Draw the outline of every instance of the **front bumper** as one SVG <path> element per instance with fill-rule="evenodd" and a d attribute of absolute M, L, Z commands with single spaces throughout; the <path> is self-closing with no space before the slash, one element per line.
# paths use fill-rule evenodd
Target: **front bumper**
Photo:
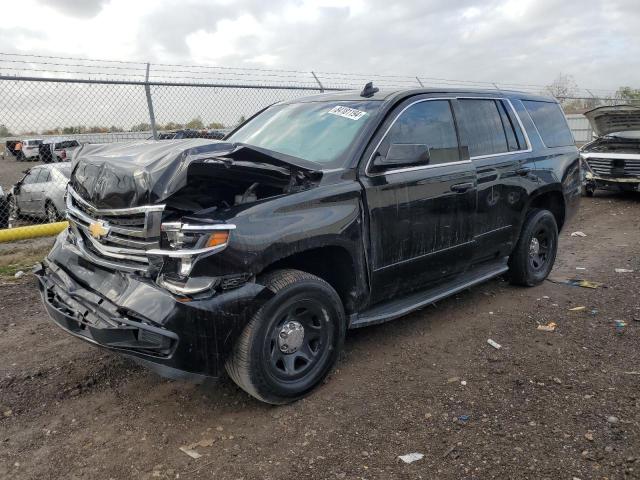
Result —
<path fill-rule="evenodd" d="M 605 177 L 596 175 L 591 172 L 587 172 L 585 175 L 585 185 L 593 189 L 623 190 L 628 191 L 640 191 L 640 177 Z"/>
<path fill-rule="evenodd" d="M 272 294 L 260 284 L 248 283 L 236 289 L 214 294 L 208 298 L 185 302 L 159 287 L 149 278 L 106 269 L 87 261 L 73 244 L 66 241 L 66 232 L 62 232 L 47 259 L 35 269 L 43 302 L 48 314 L 57 325 L 69 333 L 88 342 L 134 358 L 164 376 L 196 379 L 219 376 L 235 340 L 251 317 Z"/>

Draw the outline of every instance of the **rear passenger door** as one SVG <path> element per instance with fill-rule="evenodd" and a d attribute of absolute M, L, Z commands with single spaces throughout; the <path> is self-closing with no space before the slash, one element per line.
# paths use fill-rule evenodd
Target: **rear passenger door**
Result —
<path fill-rule="evenodd" d="M 474 263 L 509 255 L 517 238 L 521 215 L 527 199 L 527 192 L 531 190 L 537 182 L 534 162 L 531 156 L 531 147 L 525 131 L 510 101 L 504 98 L 491 98 L 471 97 L 458 99 L 462 143 L 468 147 L 470 157 L 477 171 L 478 204 L 474 230 L 476 248 L 473 259 Z"/>
<path fill-rule="evenodd" d="M 387 118 L 365 153 L 367 164 L 360 178 L 364 188 L 369 221 L 372 303 L 425 287 L 432 283 L 455 276 L 464 270 L 471 261 L 476 195 L 475 169 L 465 150 L 460 147 L 451 98 L 412 97 L 399 105 Z M 412 165 L 386 168 L 374 165 L 374 158 L 386 156 L 392 144 L 427 145 L 428 157 Z"/>

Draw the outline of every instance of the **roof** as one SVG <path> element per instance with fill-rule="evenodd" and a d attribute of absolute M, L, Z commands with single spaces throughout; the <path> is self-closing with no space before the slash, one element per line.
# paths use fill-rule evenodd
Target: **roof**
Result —
<path fill-rule="evenodd" d="M 361 90 L 355 90 L 335 91 L 298 98 L 283 102 L 281 104 L 289 104 L 309 102 L 330 101 L 389 101 L 393 102 L 411 96 L 423 94 L 457 94 L 462 95 L 466 94 L 496 96 L 525 100 L 531 100 L 551 102 L 556 103 L 554 98 L 545 96 L 537 95 L 519 91 L 496 89 L 482 89 L 448 88 L 445 87 L 441 88 L 390 89 L 381 89 L 369 97 L 364 97 L 360 95 Z"/>

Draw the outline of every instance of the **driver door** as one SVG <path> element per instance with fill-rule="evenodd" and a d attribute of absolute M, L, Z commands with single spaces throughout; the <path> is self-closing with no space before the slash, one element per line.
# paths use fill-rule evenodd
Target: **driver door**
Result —
<path fill-rule="evenodd" d="M 364 187 L 369 221 L 372 292 L 372 303 L 428 287 L 459 275 L 470 265 L 473 251 L 477 188 L 475 167 L 469 159 L 468 150 L 460 146 L 452 99 L 413 97 L 397 107 L 387 120 L 372 143 L 365 158 L 370 159 L 361 180 Z M 426 146 L 429 152 L 404 165 L 388 165 L 386 156 L 396 144 Z"/>

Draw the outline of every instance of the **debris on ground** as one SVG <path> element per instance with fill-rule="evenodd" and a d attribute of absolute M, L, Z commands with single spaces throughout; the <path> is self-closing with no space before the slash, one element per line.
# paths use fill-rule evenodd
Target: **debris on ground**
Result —
<path fill-rule="evenodd" d="M 492 339 L 488 339 L 487 342 L 490 345 L 494 348 L 496 349 L 500 349 L 503 347 Z"/>
<path fill-rule="evenodd" d="M 576 231 L 571 233 L 571 237 L 585 237 L 587 236 L 584 232 L 580 231 Z"/>
<path fill-rule="evenodd" d="M 195 450 L 198 447 L 211 447 L 215 441 L 212 439 L 203 439 L 199 441 L 192 444 L 180 447 L 179 450 L 191 457 L 191 458 L 196 459 L 202 457 L 202 454 Z"/>
<path fill-rule="evenodd" d="M 575 306 L 577 307 L 570 308 L 569 311 L 577 312 L 578 311 L 582 311 L 586 310 L 586 307 L 584 306 Z"/>
<path fill-rule="evenodd" d="M 568 285 L 580 287 L 584 288 L 588 288 L 595 289 L 601 286 L 603 284 L 587 280 L 579 279 L 571 279 L 566 281 Z"/>
<path fill-rule="evenodd" d="M 405 463 L 409 464 L 422 459 L 423 457 L 424 459 L 424 454 L 417 452 L 413 452 L 415 453 L 411 453 L 397 457 Z"/>
<path fill-rule="evenodd" d="M 635 271 L 631 269 L 619 268 L 615 268 L 615 272 L 618 273 L 632 273 Z"/>
<path fill-rule="evenodd" d="M 19 270 L 14 274 L 14 278 L 19 279 L 25 275 L 25 272 L 21 270 Z"/>
<path fill-rule="evenodd" d="M 588 431 L 584 436 L 588 441 L 592 441 L 594 440 L 593 433 L 592 431 Z"/>
<path fill-rule="evenodd" d="M 537 326 L 537 330 L 541 331 L 550 332 L 554 332 L 557 326 L 556 322 L 551 322 L 545 325 L 541 325 L 541 324 Z"/>
<path fill-rule="evenodd" d="M 610 424 L 616 424 L 620 421 L 619 420 L 617 417 L 613 416 L 608 416 L 607 418 L 607 422 Z"/>
<path fill-rule="evenodd" d="M 615 329 L 617 334 L 623 334 L 627 325 L 627 323 L 621 320 L 616 320 L 615 323 Z"/>

